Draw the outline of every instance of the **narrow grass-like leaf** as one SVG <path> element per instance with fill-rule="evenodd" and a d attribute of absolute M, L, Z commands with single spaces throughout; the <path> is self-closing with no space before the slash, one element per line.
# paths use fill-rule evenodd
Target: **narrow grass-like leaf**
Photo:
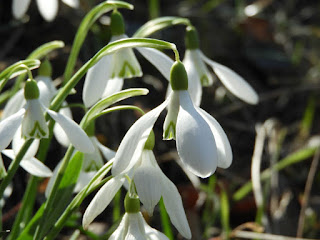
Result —
<path fill-rule="evenodd" d="M 65 83 L 70 79 L 73 72 L 76 61 L 77 58 L 82 45 L 86 37 L 89 30 L 94 23 L 99 17 L 108 12 L 116 8 L 124 8 L 132 10 L 134 6 L 130 4 L 122 1 L 113 1 L 109 0 L 102 3 L 93 8 L 85 17 L 82 21 L 79 27 L 74 40 L 69 58 L 67 64 L 64 74 L 64 79 Z"/>
<path fill-rule="evenodd" d="M 177 17 L 173 17 L 169 16 L 170 17 L 162 17 L 151 20 L 146 23 L 137 30 L 133 36 L 134 37 L 147 37 L 151 35 L 156 32 L 175 25 L 190 25 L 190 21 L 186 18 Z"/>
<path fill-rule="evenodd" d="M 160 202 L 159 200 L 159 205 L 161 218 L 161 222 L 164 234 L 171 240 L 175 239 L 174 238 L 174 237 L 171 225 L 168 214 L 167 213 L 164 203 L 163 199 L 161 198 Z"/>
<path fill-rule="evenodd" d="M 40 59 L 46 56 L 51 52 L 56 49 L 61 48 L 63 48 L 65 45 L 63 41 L 56 40 L 44 44 L 39 47 L 32 52 L 27 58 L 28 59 Z"/>
<path fill-rule="evenodd" d="M 315 154 L 317 148 L 313 147 L 311 148 L 305 148 L 296 152 L 293 153 L 279 161 L 274 167 L 273 169 L 274 171 L 278 171 L 282 170 L 287 167 L 300 162 L 309 158 Z M 238 201 L 242 199 L 248 194 L 252 191 L 252 183 L 253 182 L 249 181 L 233 194 L 233 199 L 234 201 Z M 271 170 L 272 169 L 268 168 L 261 173 L 261 181 L 264 181 L 270 178 L 271 174 Z"/>
<path fill-rule="evenodd" d="M 228 197 L 226 191 L 223 189 L 222 189 L 220 197 L 221 209 L 221 223 L 224 233 L 224 239 L 229 239 L 229 233 L 231 229 L 230 226 L 230 210 Z"/>
<path fill-rule="evenodd" d="M 40 61 L 36 59 L 29 59 L 25 60 L 22 60 L 15 63 L 8 67 L 0 73 L 0 81 L 8 80 L 12 78 L 16 77 L 19 75 L 27 72 L 27 68 L 29 68 L 31 70 L 39 67 L 40 65 Z M 3 84 L 1 81 L 1 85 Z"/>

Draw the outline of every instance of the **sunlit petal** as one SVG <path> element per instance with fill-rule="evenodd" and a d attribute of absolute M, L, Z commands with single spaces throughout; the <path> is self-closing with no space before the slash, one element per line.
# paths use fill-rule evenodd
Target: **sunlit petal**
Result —
<path fill-rule="evenodd" d="M 81 129 L 77 123 L 76 123 L 71 119 L 51 110 L 47 109 L 48 114 L 60 125 L 68 137 L 73 146 L 80 151 L 85 153 L 86 152 L 90 153 L 94 151 L 94 147 L 91 141 L 87 135 L 82 128 Z"/>
<path fill-rule="evenodd" d="M 129 213 L 127 214 L 128 218 L 128 229 L 125 238 L 125 240 L 149 240 L 146 238 L 145 231 L 145 230 L 143 222 L 143 217 L 140 212 L 136 213 Z"/>
<path fill-rule="evenodd" d="M 129 225 L 128 217 L 128 213 L 125 213 L 118 227 L 109 238 L 108 240 L 121 240 L 125 239 L 125 235 L 128 229 L 128 223 Z"/>
<path fill-rule="evenodd" d="M 10 98 L 5 106 L 1 116 L 2 119 L 4 119 L 19 111 L 25 104 L 26 102 L 24 96 L 24 91 L 25 90 L 21 89 L 12 97 Z"/>
<path fill-rule="evenodd" d="M 16 113 L 5 119 L 0 122 L 0 150 L 2 150 L 6 148 L 9 144 L 13 138 L 14 135 L 21 124 L 23 117 L 25 113 L 25 108 L 21 109 Z"/>
<path fill-rule="evenodd" d="M 116 152 L 100 143 L 96 137 L 93 137 L 91 138 L 93 142 L 94 142 L 101 152 L 105 159 L 109 161 L 111 159 L 115 157 Z"/>
<path fill-rule="evenodd" d="M 257 104 L 259 100 L 259 98 L 257 94 L 253 88 L 239 75 L 232 70 L 228 68 L 225 66 L 213 61 L 208 58 L 202 53 L 201 52 L 201 56 L 207 64 L 209 64 L 213 69 L 215 73 L 219 78 L 226 88 L 233 94 L 242 100 L 250 104 Z"/>
<path fill-rule="evenodd" d="M 170 99 L 167 99 L 160 105 L 146 114 L 139 118 L 131 127 L 126 134 L 121 142 L 117 152 L 115 158 L 113 165 L 112 172 L 113 176 L 130 170 L 138 160 L 140 157 L 146 141 L 147 140 L 155 122 L 160 114 L 164 109 L 167 105 Z"/>
<path fill-rule="evenodd" d="M 25 143 L 26 139 L 24 139 L 21 135 L 21 125 L 16 132 L 13 138 L 12 143 L 12 150 L 13 150 L 15 155 L 17 155 L 19 152 L 24 143 Z M 35 156 L 37 152 L 39 147 L 40 141 L 39 139 L 35 139 L 30 146 L 24 156 L 24 158 L 30 158 Z"/>
<path fill-rule="evenodd" d="M 45 20 L 49 22 L 53 20 L 56 16 L 58 11 L 58 0 L 37 0 L 37 2 L 40 13 Z"/>
<path fill-rule="evenodd" d="M 78 8 L 79 6 L 79 0 L 62 0 L 62 2 L 63 2 L 69 6 L 73 8 Z"/>
<path fill-rule="evenodd" d="M 172 59 L 167 56 L 167 55 L 156 49 L 150 48 L 137 48 L 138 51 L 153 65 L 154 65 L 167 80 L 170 80 L 170 71 L 173 64 L 174 63 Z"/>
<path fill-rule="evenodd" d="M 143 217 L 143 222 L 145 230 L 145 234 L 146 234 L 148 240 L 169 240 L 167 236 L 153 228 L 148 225 L 144 219 Z"/>
<path fill-rule="evenodd" d="M 182 161 L 192 173 L 200 177 L 204 178 L 209 176 L 215 172 L 217 165 L 217 152 L 215 140 L 210 128 L 207 123 L 194 107 L 190 97 L 188 91 L 179 91 L 180 101 L 180 108 L 176 128 L 176 144 L 178 153 Z"/>
<path fill-rule="evenodd" d="M 30 4 L 31 0 L 13 0 L 12 3 L 12 11 L 14 18 L 19 19 L 23 17 L 27 11 Z"/>
<path fill-rule="evenodd" d="M 68 137 L 64 131 L 59 124 L 55 124 L 54 127 L 53 132 L 57 141 L 62 145 L 62 146 L 67 147 L 70 145 L 70 142 Z M 59 113 L 71 119 L 72 119 L 72 113 L 70 109 L 71 108 L 66 107 L 62 107 L 59 111 Z M 65 102 L 64 104 L 66 104 Z"/>
<path fill-rule="evenodd" d="M 82 224 L 84 228 L 87 228 L 92 221 L 107 207 L 118 191 L 122 185 L 125 179 L 121 177 L 115 177 L 110 180 L 105 184 L 101 188 L 97 193 L 89 205 L 84 214 Z"/>
<path fill-rule="evenodd" d="M 114 79 L 109 79 L 106 86 L 102 96 L 102 98 L 104 98 L 108 97 L 113 94 L 118 92 L 122 89 L 124 81 L 123 78 L 112 78 Z"/>
<path fill-rule="evenodd" d="M 227 168 L 231 165 L 233 156 L 231 146 L 227 136 L 224 131 L 223 129 L 217 121 L 209 114 L 205 111 L 199 108 L 196 108 L 197 110 L 207 122 L 213 134 L 215 139 L 218 152 L 218 161 L 217 166 L 221 168 Z"/>

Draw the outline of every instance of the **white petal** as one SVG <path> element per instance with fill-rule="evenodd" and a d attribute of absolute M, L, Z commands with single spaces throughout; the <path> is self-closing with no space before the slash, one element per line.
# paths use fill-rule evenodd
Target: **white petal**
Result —
<path fill-rule="evenodd" d="M 26 171 L 35 176 L 42 177 L 48 177 L 52 176 L 52 171 L 36 158 L 32 157 L 27 159 L 25 158 L 20 162 L 20 166 L 26 170 Z M 3 150 L 2 153 L 8 157 L 12 159 L 16 159 L 14 158 L 16 157 L 12 149 L 8 150 Z"/>
<path fill-rule="evenodd" d="M 180 233 L 183 236 L 188 239 L 191 239 L 191 231 L 185 214 L 181 197 L 175 185 L 165 176 L 163 176 L 162 181 L 162 195 L 166 210 L 169 216 L 172 223 L 177 229 Z"/>
<path fill-rule="evenodd" d="M 1 118 L 4 119 L 19 111 L 25 104 L 26 102 L 24 96 L 24 91 L 25 90 L 21 89 L 12 97 L 9 100 L 5 106 L 5 107 L 2 113 Z"/>
<path fill-rule="evenodd" d="M 217 120 L 212 117 L 212 116 L 202 109 L 198 108 L 196 108 L 197 110 L 207 122 L 213 134 L 215 139 L 218 152 L 218 167 L 223 168 L 227 168 L 231 165 L 233 156 L 232 155 L 232 150 L 228 138 L 223 129 L 217 121 Z"/>
<path fill-rule="evenodd" d="M 107 82 L 107 84 L 103 93 L 102 98 L 105 98 L 111 96 L 113 94 L 118 92 L 122 89 L 124 81 L 123 78 L 112 78 L 114 79 L 109 79 Z"/>
<path fill-rule="evenodd" d="M 86 107 L 89 107 L 96 103 L 102 96 L 105 89 L 107 85 L 108 79 L 109 81 L 111 71 L 111 67 L 112 55 L 107 55 L 102 58 L 93 66 L 89 69 L 86 75 L 86 76 L 83 89 L 83 95 L 82 95 L 84 103 Z"/>
<path fill-rule="evenodd" d="M 151 217 L 155 206 L 160 200 L 161 196 L 161 187 L 159 184 L 161 181 L 163 173 L 158 169 L 152 165 L 152 162 L 156 162 L 153 152 L 150 150 L 143 150 L 141 158 L 141 164 L 136 170 L 134 174 L 134 180 L 138 195 L 141 201 L 148 212 Z"/>
<path fill-rule="evenodd" d="M 148 240 L 169 240 L 169 238 L 165 235 L 157 230 L 149 226 L 144 219 L 143 217 L 144 229 L 145 227 L 145 233 L 147 237 Z"/>
<path fill-rule="evenodd" d="M 143 217 L 140 212 L 136 213 L 128 213 L 128 229 L 127 233 L 125 237 L 125 240 L 148 240 L 146 237 L 145 230 L 143 222 Z"/>
<path fill-rule="evenodd" d="M 82 170 L 87 172 L 92 171 L 98 171 L 104 164 L 103 160 L 97 145 L 96 145 L 94 141 L 95 137 L 90 137 L 90 141 L 91 141 L 95 149 L 92 153 L 85 153 L 84 156 L 82 168 Z"/>
<path fill-rule="evenodd" d="M 91 141 L 87 135 L 82 128 L 80 128 L 78 124 L 71 119 L 51 110 L 47 109 L 48 114 L 61 126 L 64 132 L 65 132 L 73 146 L 78 150 L 85 153 L 87 152 L 90 153 L 94 151 L 94 147 Z"/>
<path fill-rule="evenodd" d="M 58 0 L 37 0 L 37 2 L 40 13 L 45 20 L 49 22 L 53 20 L 56 16 L 58 11 Z"/>
<path fill-rule="evenodd" d="M 184 59 L 183 62 L 184 65 L 188 75 L 188 90 L 192 100 L 195 106 L 200 106 L 202 95 L 202 88 L 201 81 L 197 72 L 195 64 L 194 64 L 190 54 L 186 54 Z"/>
<path fill-rule="evenodd" d="M 178 153 L 182 161 L 192 173 L 203 178 L 210 176 L 215 172 L 217 165 L 217 149 L 214 137 L 209 126 L 200 114 L 196 110 L 193 105 L 190 97 L 188 91 L 179 91 L 180 101 L 180 108 L 176 128 L 176 144 Z"/>
<path fill-rule="evenodd" d="M 73 8 L 78 8 L 79 6 L 79 0 L 62 0 L 62 2 L 63 2 L 69 6 Z"/>
<path fill-rule="evenodd" d="M 12 11 L 14 18 L 19 19 L 23 17 L 27 11 L 31 0 L 13 0 L 12 5 Z"/>
<path fill-rule="evenodd" d="M 172 59 L 167 56 L 167 55 L 156 49 L 150 48 L 135 48 L 153 65 L 154 65 L 167 80 L 170 81 L 170 71 L 173 64 L 174 63 Z"/>
<path fill-rule="evenodd" d="M 125 213 L 118 227 L 109 238 L 108 240 L 123 240 L 125 239 L 125 235 L 128 229 L 128 223 L 129 225 L 128 217 L 128 213 Z"/>
<path fill-rule="evenodd" d="M 117 152 L 115 158 L 112 169 L 112 174 L 117 175 L 124 172 L 129 171 L 140 157 L 146 141 L 147 140 L 155 122 L 160 114 L 164 109 L 167 105 L 170 99 L 166 99 L 162 104 L 157 107 L 141 117 L 132 125 L 126 134 L 121 142 Z"/>
<path fill-rule="evenodd" d="M 23 117 L 25 113 L 25 108 L 21 109 L 16 113 L 5 119 L 0 122 L 0 151 L 6 148 L 12 140 L 15 133 L 21 124 Z"/>
<path fill-rule="evenodd" d="M 93 142 L 94 142 L 99 149 L 103 155 L 105 159 L 109 161 L 111 159 L 115 157 L 116 152 L 101 144 L 96 137 L 92 137 Z"/>
<path fill-rule="evenodd" d="M 26 141 L 21 135 L 21 125 L 16 132 L 13 138 L 12 143 L 12 148 L 14 152 L 14 153 L 16 156 L 19 152 L 22 146 L 25 142 Z M 40 141 L 39 139 L 35 139 L 30 146 L 24 156 L 24 158 L 30 158 L 35 156 L 37 152 L 39 147 Z"/>
<path fill-rule="evenodd" d="M 213 84 L 213 78 L 212 76 L 208 70 L 203 60 L 201 55 L 201 51 L 199 49 L 195 49 L 193 50 L 186 50 L 185 55 L 185 59 L 190 59 L 190 60 L 194 66 L 194 67 L 202 85 L 203 86 L 209 86 Z"/>
<path fill-rule="evenodd" d="M 42 104 L 46 107 L 50 107 L 50 103 L 56 92 L 56 90 L 54 86 L 53 87 L 52 79 L 49 77 L 39 76 L 35 79 L 37 80 L 37 85 L 39 89 L 40 95 L 39 99 Z"/>
<path fill-rule="evenodd" d="M 28 138 L 48 138 L 49 136 L 49 130 L 44 116 L 44 112 L 40 102 L 39 99 L 32 99 L 27 101 L 26 110 L 23 121 L 22 122 L 22 136 Z"/>
<path fill-rule="evenodd" d="M 110 179 L 107 183 L 102 186 L 93 199 L 84 213 L 82 225 L 86 229 L 91 222 L 105 209 L 114 197 L 122 185 L 125 179 L 121 177 L 117 177 Z"/>
<path fill-rule="evenodd" d="M 257 104 L 259 100 L 259 98 L 257 94 L 253 88 L 239 75 L 232 70 L 228 68 L 225 66 L 213 61 L 208 58 L 202 53 L 201 52 L 201 56 L 207 64 L 209 64 L 213 69 L 215 73 L 219 78 L 224 85 L 229 91 L 242 100 L 250 104 Z"/>
<path fill-rule="evenodd" d="M 68 137 L 64 131 L 59 124 L 55 124 L 54 127 L 53 132 L 56 139 L 62 146 L 67 147 L 70 145 L 70 142 Z M 59 113 L 71 119 L 72 119 L 72 113 L 70 109 L 71 108 L 66 107 L 65 109 L 64 107 L 59 110 Z"/>

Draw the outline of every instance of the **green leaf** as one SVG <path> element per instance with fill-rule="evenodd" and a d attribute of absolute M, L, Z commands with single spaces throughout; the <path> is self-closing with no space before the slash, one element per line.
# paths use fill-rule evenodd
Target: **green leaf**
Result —
<path fill-rule="evenodd" d="M 83 157 L 83 153 L 79 152 L 76 152 L 70 161 L 63 176 L 58 188 L 56 195 L 54 196 L 55 202 L 53 209 L 49 209 L 48 217 L 45 222 L 42 226 L 43 227 L 42 232 L 47 233 L 54 225 L 66 208 L 69 203 L 70 203 L 74 188 L 76 184 L 82 167 Z M 41 221 L 44 208 L 44 204 L 38 211 L 24 230 L 18 239 L 24 240 L 25 239 L 33 239 L 34 233 L 35 235 L 36 228 L 40 223 L 40 219 Z"/>
<path fill-rule="evenodd" d="M 94 119 L 98 116 L 100 116 L 101 111 L 102 111 L 111 105 L 116 103 L 122 100 L 126 99 L 130 97 L 148 94 L 149 90 L 148 89 L 140 88 L 141 89 L 137 88 L 135 89 L 131 89 L 123 90 L 101 100 L 94 105 L 86 114 L 83 118 L 83 119 L 80 125 L 85 129 L 89 125 L 90 121 Z"/>
<path fill-rule="evenodd" d="M 301 150 L 295 152 L 284 158 L 274 165 L 273 170 L 275 171 L 279 171 L 287 167 L 300 162 L 309 158 L 315 154 L 317 148 L 311 147 L 313 148 L 305 148 Z M 252 191 L 252 183 L 253 182 L 249 181 L 233 194 L 233 199 L 234 201 L 238 201 L 242 199 Z M 265 181 L 270 178 L 271 174 L 271 170 L 272 169 L 268 168 L 261 173 L 261 181 Z"/>
<path fill-rule="evenodd" d="M 15 77 L 19 75 L 27 72 L 27 68 L 30 68 L 28 69 L 32 70 L 39 67 L 40 65 L 40 61 L 36 59 L 26 59 L 28 60 L 23 60 L 11 65 L 12 66 L 7 67 L 5 70 L 0 73 L 0 81 L 8 80 Z"/>
<path fill-rule="evenodd" d="M 63 41 L 61 41 L 55 40 L 57 41 L 52 41 L 44 44 L 39 47 L 32 52 L 27 58 L 28 59 L 40 59 L 46 56 L 51 52 L 56 49 L 61 48 L 63 48 L 65 45 Z"/>
<path fill-rule="evenodd" d="M 70 79 L 80 50 L 89 30 L 96 20 L 101 16 L 106 13 L 116 8 L 124 8 L 132 10 L 134 7 L 130 4 L 125 2 L 119 1 L 113 1 L 109 0 L 102 3 L 98 5 L 89 12 L 82 21 L 79 27 L 74 40 L 69 58 L 67 64 L 64 74 L 64 79 L 65 83 Z"/>
<path fill-rule="evenodd" d="M 189 25 L 191 24 L 189 20 L 190 19 L 178 17 L 160 17 L 149 21 L 139 28 L 133 36 L 134 37 L 147 37 L 156 32 L 175 25 Z"/>
<path fill-rule="evenodd" d="M 231 228 L 230 227 L 230 209 L 228 197 L 226 191 L 223 189 L 222 189 L 220 197 L 221 207 L 221 224 L 225 235 L 225 239 L 229 239 L 229 237 L 228 236 Z"/>

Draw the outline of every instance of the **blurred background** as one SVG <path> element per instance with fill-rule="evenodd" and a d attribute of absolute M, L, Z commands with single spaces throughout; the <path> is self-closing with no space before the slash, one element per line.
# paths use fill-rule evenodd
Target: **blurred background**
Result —
<path fill-rule="evenodd" d="M 120 10 L 126 20 L 126 32 L 129 37 L 148 20 L 162 16 L 178 16 L 188 18 L 198 30 L 200 38 L 200 48 L 207 57 L 232 69 L 243 77 L 258 92 L 260 99 L 259 104 L 254 106 L 246 104 L 229 93 L 217 78 L 212 87 L 204 88 L 201 107 L 215 117 L 227 134 L 233 150 L 233 163 L 229 169 L 220 169 L 208 179 L 189 178 L 178 164 L 174 141 L 162 141 L 162 125 L 165 113 L 160 118 L 155 126 L 156 141 L 155 154 L 162 170 L 177 186 L 182 196 L 194 239 L 227 239 L 231 238 L 258 239 L 276 239 L 280 235 L 291 237 L 320 239 L 320 195 L 319 148 L 320 144 L 319 127 L 320 51 L 320 1 L 294 0 L 286 1 L 264 0 L 249 1 L 241 0 L 184 0 L 178 1 L 160 0 L 130 1 L 135 7 L 134 11 Z M 32 0 L 26 16 L 19 20 L 12 18 L 11 1 L 0 1 L 0 71 L 12 64 L 27 57 L 37 47 L 49 41 L 60 40 L 65 41 L 66 47 L 51 53 L 48 57 L 53 66 L 53 78 L 60 82 L 76 31 L 85 14 L 101 1 L 81 0 L 79 8 L 73 9 L 59 1 L 59 13 L 53 22 L 46 22 L 39 13 L 36 2 Z M 147 96 L 126 100 L 147 111 L 157 106 L 164 100 L 168 82 L 153 66 L 137 54 L 145 75 L 141 78 L 125 81 L 124 88 L 145 87 L 151 91 Z M 102 143 L 115 150 L 126 132 L 140 114 L 127 111 L 114 113 L 98 119 L 96 133 Z M 77 64 L 78 69 L 110 40 L 109 17 L 107 13 L 91 29 L 81 50 Z M 96 221 L 88 232 L 80 228 L 81 215 L 75 215 L 68 226 L 61 234 L 61 239 L 67 239 L 71 231 L 79 227 L 83 234 L 80 239 L 92 239 L 107 232 L 111 227 L 115 211 L 109 207 Z M 18 210 L 28 177 L 21 169 L 18 177 L 14 179 L 12 200 L 5 207 L 2 219 L 4 226 L 10 227 Z M 183 59 L 185 49 L 184 38 L 185 26 L 174 26 L 150 36 L 175 43 Z M 262 190 L 252 193 L 251 177 L 253 152 L 257 162 L 261 161 Z M 66 151 L 55 142 L 51 147 L 46 164 L 53 169 Z M 153 227 L 163 231 L 158 207 L 153 217 L 147 219 Z M 78 94 L 69 96 L 68 103 L 81 103 L 82 81 L 77 88 Z M 79 122 L 84 113 L 81 108 L 72 108 L 74 119 Z M 39 205 L 44 201 L 45 180 L 39 188 Z M 262 198 L 262 204 L 256 204 L 255 198 L 259 194 Z M 90 196 L 82 206 L 82 213 L 91 199 Z M 175 239 L 183 239 L 173 230 Z M 118 196 L 120 200 L 124 197 L 124 192 Z M 6 99 L 1 99 L 2 108 Z"/>

